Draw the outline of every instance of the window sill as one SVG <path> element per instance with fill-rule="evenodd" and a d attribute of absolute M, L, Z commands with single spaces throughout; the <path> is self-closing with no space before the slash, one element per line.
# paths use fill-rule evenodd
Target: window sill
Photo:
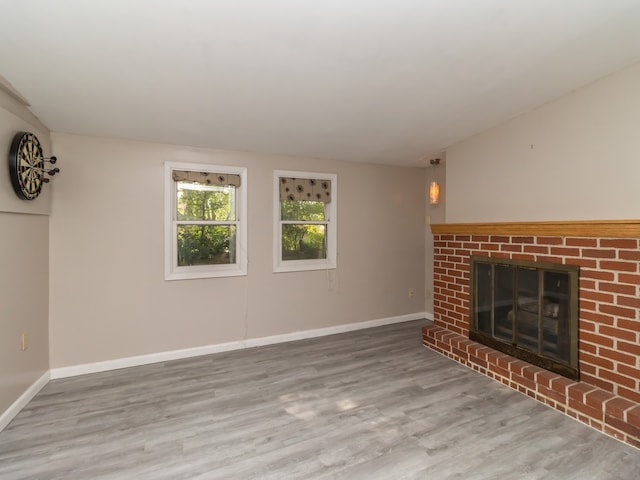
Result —
<path fill-rule="evenodd" d="M 336 263 L 329 260 L 289 260 L 291 261 L 281 262 L 274 265 L 273 272 L 278 273 L 302 271 L 327 270 L 336 269 Z"/>
<path fill-rule="evenodd" d="M 215 278 L 239 276 L 247 276 L 247 271 L 237 265 L 231 265 L 229 266 L 221 266 L 215 269 L 194 267 L 184 267 L 174 271 L 165 272 L 165 280 L 169 281 L 176 280 L 202 279 L 207 278 Z"/>

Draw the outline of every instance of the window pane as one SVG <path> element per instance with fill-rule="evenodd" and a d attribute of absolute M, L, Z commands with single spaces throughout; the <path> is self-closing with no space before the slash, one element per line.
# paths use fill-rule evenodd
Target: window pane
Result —
<path fill-rule="evenodd" d="M 177 266 L 236 264 L 236 225 L 177 225 Z"/>
<path fill-rule="evenodd" d="M 207 185 L 195 182 L 177 182 L 177 195 L 176 199 L 177 215 L 177 220 L 215 220 L 219 221 L 236 220 L 235 204 L 236 192 L 236 187 L 230 186 L 217 186 Z"/>
<path fill-rule="evenodd" d="M 282 260 L 289 260 L 323 259 L 327 258 L 326 245 L 326 225 L 286 224 L 282 226 Z"/>
<path fill-rule="evenodd" d="M 281 220 L 286 221 L 325 221 L 325 203 L 312 201 L 300 200 L 287 200 L 280 202 L 281 206 Z"/>

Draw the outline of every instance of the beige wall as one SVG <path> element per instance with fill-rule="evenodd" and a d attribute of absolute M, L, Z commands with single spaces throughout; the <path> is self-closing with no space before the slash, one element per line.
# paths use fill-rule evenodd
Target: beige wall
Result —
<path fill-rule="evenodd" d="M 332 326 L 390 317 L 423 311 L 425 248 L 424 169 L 391 167 L 199 149 L 174 146 L 53 134 L 53 145 L 65 168 L 57 182 L 51 219 L 51 265 L 50 340 L 52 368 Z M 163 281 L 163 162 L 180 161 L 248 166 L 248 222 L 249 274 L 245 277 Z M 338 270 L 272 274 L 272 186 L 274 169 L 292 169 L 338 173 Z M 415 297 L 408 297 L 408 288 L 415 288 Z"/>
<path fill-rule="evenodd" d="M 0 291 L 0 393 L 0 415 L 41 376 L 49 369 L 48 304 L 48 228 L 49 224 L 47 216 L 0 213 Z M 27 333 L 28 349 L 21 352 L 21 333 Z"/>
<path fill-rule="evenodd" d="M 0 259 L 0 414 L 6 410 L 40 377 L 49 369 L 48 306 L 49 285 L 48 280 L 49 268 L 49 218 L 46 214 L 49 210 L 50 185 L 46 186 L 42 196 L 31 202 L 20 200 L 13 191 L 5 162 L 4 168 L 0 168 Z M 24 106 L 0 89 L 0 151 L 4 152 L 4 162 L 14 135 L 19 131 L 30 131 L 36 133 L 46 152 L 50 154 L 49 132 L 28 111 Z M 21 351 L 21 333 L 27 333 L 28 347 L 26 351 Z"/>
<path fill-rule="evenodd" d="M 447 151 L 447 193 L 446 222 L 526 221 L 639 218 L 640 200 L 640 63 L 563 97 L 536 110 L 455 145 Z"/>

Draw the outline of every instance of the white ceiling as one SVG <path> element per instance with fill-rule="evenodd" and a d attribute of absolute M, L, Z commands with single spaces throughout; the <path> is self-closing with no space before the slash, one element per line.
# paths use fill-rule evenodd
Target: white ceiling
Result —
<path fill-rule="evenodd" d="M 32 111 L 53 131 L 128 138 L 177 144 L 402 165 L 426 165 L 425 160 L 458 141 L 544 103 L 610 73 L 640 61 L 640 0 L 43 0 L 0 0 L 0 73 L 32 104 Z"/>

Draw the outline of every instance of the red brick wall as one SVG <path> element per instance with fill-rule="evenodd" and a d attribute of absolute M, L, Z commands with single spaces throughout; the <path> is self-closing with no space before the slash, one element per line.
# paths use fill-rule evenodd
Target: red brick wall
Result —
<path fill-rule="evenodd" d="M 485 235 L 459 235 L 443 234 L 434 236 L 434 325 L 467 337 L 469 317 L 469 256 L 474 255 L 580 265 L 579 358 L 581 382 L 598 387 L 619 397 L 640 403 L 640 252 L 639 238 L 609 238 Z"/>

